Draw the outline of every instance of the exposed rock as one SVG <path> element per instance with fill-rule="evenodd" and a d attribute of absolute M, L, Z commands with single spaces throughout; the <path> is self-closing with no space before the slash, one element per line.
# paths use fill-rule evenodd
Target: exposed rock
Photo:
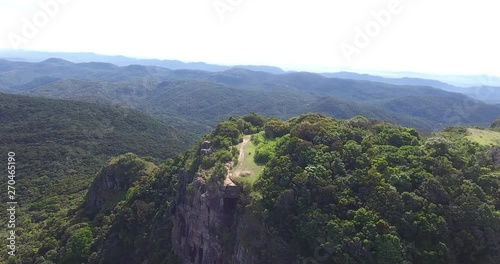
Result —
<path fill-rule="evenodd" d="M 218 190 L 207 191 L 207 186 L 205 181 L 200 176 L 193 181 L 193 199 L 177 199 L 180 203 L 175 205 L 176 209 L 173 219 L 172 239 L 173 249 L 175 253 L 183 259 L 183 263 L 222 263 L 222 248 L 218 240 L 220 234 L 218 234 L 213 231 L 222 229 L 221 223 L 222 195 Z"/>
<path fill-rule="evenodd" d="M 96 183 L 94 184 L 95 188 L 90 188 L 87 197 L 87 206 L 93 209 L 100 207 L 112 194 L 121 189 L 128 189 L 129 181 L 125 181 L 120 177 L 113 172 L 113 167 L 106 167 L 102 172 L 96 179 Z"/>
<path fill-rule="evenodd" d="M 141 177 L 147 174 L 148 167 L 151 171 L 152 167 L 156 167 L 154 164 L 144 161 L 137 156 L 129 153 L 122 156 L 118 159 L 112 162 L 107 166 L 103 168 L 99 174 L 94 180 L 86 196 L 86 211 L 91 214 L 103 209 L 112 209 L 113 203 L 107 204 L 109 202 L 118 201 L 123 198 L 127 190 Z M 106 206 L 111 208 L 102 208 Z"/>
<path fill-rule="evenodd" d="M 234 243 L 239 228 L 237 208 L 242 189 L 238 186 L 214 186 L 202 179 L 204 178 L 197 176 L 192 183 L 192 192 L 186 185 L 184 190 L 178 190 L 178 194 L 186 197 L 176 199 L 177 203 L 174 206 L 173 217 L 172 242 L 174 254 L 178 255 L 184 264 L 191 264 L 235 263 L 236 259 L 246 256 L 245 252 L 251 252 L 243 246 Z M 228 241 L 227 237 L 234 238 Z M 250 263 L 259 263 L 257 262 L 247 262 Z"/>
<path fill-rule="evenodd" d="M 241 187 L 230 180 L 231 163 L 227 163 L 226 168 L 229 172 L 224 182 L 205 180 L 201 175 L 195 174 L 194 178 L 184 171 L 180 173 L 176 199 L 170 211 L 173 226 L 171 234 L 172 249 L 183 264 L 219 264 L 234 263 L 249 264 L 272 263 L 294 264 L 298 262 L 296 252 L 291 252 L 291 245 L 286 245 L 285 240 L 277 238 L 275 234 L 271 236 L 262 220 L 251 211 L 245 212 L 246 200 L 248 204 L 248 197 L 243 196 Z M 209 141 L 205 141 L 200 144 L 199 153 L 200 163 L 204 156 L 212 154 L 214 150 Z"/>
<path fill-rule="evenodd" d="M 202 149 L 206 149 L 210 148 L 211 144 L 211 142 L 209 141 L 203 141 L 201 144 L 200 148 Z"/>
<path fill-rule="evenodd" d="M 209 148 L 210 149 L 200 149 L 200 155 L 202 156 L 209 155 L 213 153 L 213 150 Z"/>
<path fill-rule="evenodd" d="M 200 146 L 199 155 L 199 159 L 200 161 L 204 158 L 202 157 L 205 156 L 212 154 L 214 151 L 211 147 L 211 142 L 209 141 L 203 141 Z"/>

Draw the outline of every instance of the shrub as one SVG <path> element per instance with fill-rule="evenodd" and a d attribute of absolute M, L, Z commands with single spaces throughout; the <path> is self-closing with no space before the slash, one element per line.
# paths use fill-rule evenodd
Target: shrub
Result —
<path fill-rule="evenodd" d="M 286 134 L 290 131 L 290 125 L 286 122 L 279 120 L 269 120 L 264 127 L 266 137 L 270 139 L 272 139 L 276 137 L 280 137 Z"/>
<path fill-rule="evenodd" d="M 86 262 L 88 257 L 90 254 L 90 248 L 93 241 L 93 236 L 90 227 L 84 227 L 74 232 L 68 241 L 66 246 L 66 250 L 65 254 L 63 258 L 63 263 L 82 263 Z"/>

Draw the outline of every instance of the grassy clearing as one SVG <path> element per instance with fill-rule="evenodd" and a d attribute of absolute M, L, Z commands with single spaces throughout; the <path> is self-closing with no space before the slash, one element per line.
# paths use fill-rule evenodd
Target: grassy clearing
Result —
<path fill-rule="evenodd" d="M 257 180 L 263 170 L 264 166 L 260 166 L 255 163 L 253 157 L 255 153 L 256 146 L 251 140 L 243 147 L 244 155 L 244 159 L 238 162 L 238 165 L 233 169 L 233 173 L 238 172 L 240 173 L 240 177 L 234 177 L 233 180 L 239 183 L 244 183 L 244 182 L 252 184 Z M 237 146 L 241 151 L 241 144 Z M 248 135 L 244 136 L 249 138 L 252 136 Z"/>
<path fill-rule="evenodd" d="M 468 131 L 471 134 L 466 137 L 469 139 L 482 145 L 500 145 L 500 132 L 493 131 L 489 130 L 484 130 L 472 128 L 469 128 Z"/>

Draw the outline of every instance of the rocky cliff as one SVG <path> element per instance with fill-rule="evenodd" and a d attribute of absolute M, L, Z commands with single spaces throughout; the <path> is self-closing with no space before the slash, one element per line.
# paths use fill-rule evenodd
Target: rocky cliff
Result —
<path fill-rule="evenodd" d="M 151 172 L 158 168 L 152 163 L 138 159 L 138 156 L 134 154 L 128 153 L 118 158 L 112 159 L 107 166 L 102 169 L 90 187 L 86 197 L 86 203 L 85 205 L 87 213 L 92 214 L 104 210 L 111 210 L 118 202 L 124 198 L 128 189 L 139 182 L 143 177 L 153 173 Z"/>
<path fill-rule="evenodd" d="M 281 263 L 285 264 L 298 263 L 296 253 L 288 250 L 292 247 L 277 235 L 272 235 L 256 212 L 259 208 L 249 202 L 248 191 L 238 184 L 228 184 L 228 180 L 214 180 L 217 176 L 206 177 L 215 172 L 205 172 L 201 171 L 192 176 L 186 173 L 180 173 L 176 200 L 170 211 L 173 226 L 171 236 L 172 250 L 179 258 L 182 264 L 229 264 L 236 263 L 240 264 Z M 212 154 L 214 150 L 209 146 L 210 142 L 203 142 L 198 150 L 200 163 L 204 156 Z M 231 169 L 230 165 L 226 164 L 226 169 Z M 228 175 L 226 170 L 224 176 Z"/>
<path fill-rule="evenodd" d="M 224 238 L 234 232 L 236 224 L 235 219 L 237 212 L 236 207 L 238 202 L 240 191 L 238 186 L 232 186 L 233 190 L 226 189 L 223 183 L 211 181 L 211 182 L 198 173 L 192 177 L 186 174 L 181 174 L 176 201 L 171 211 L 173 224 L 172 235 L 173 252 L 180 257 L 182 263 L 195 263 L 199 264 L 220 263 L 224 263 L 228 256 L 227 245 L 224 245 Z M 199 157 L 200 161 L 205 155 L 209 155 L 213 152 L 209 145 L 211 142 L 203 142 L 200 147 L 199 152 Z"/>

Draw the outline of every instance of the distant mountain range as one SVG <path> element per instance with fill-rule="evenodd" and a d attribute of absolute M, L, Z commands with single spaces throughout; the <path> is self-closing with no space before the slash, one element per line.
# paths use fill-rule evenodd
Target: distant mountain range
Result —
<path fill-rule="evenodd" d="M 398 85 L 428 86 L 441 89 L 452 92 L 458 92 L 490 104 L 500 104 L 500 78 L 492 76 L 482 75 L 472 75 L 468 76 L 462 75 L 458 75 L 446 76 L 407 72 L 384 72 L 368 74 L 363 74 L 352 72 L 337 72 L 335 73 L 319 73 L 323 76 L 333 78 L 360 80 Z M 198 70 L 212 72 L 218 72 L 228 70 L 234 68 L 239 68 L 254 71 L 259 71 L 276 74 L 282 74 L 291 72 L 272 66 L 238 65 L 228 66 L 230 65 L 218 65 L 201 62 L 183 62 L 175 60 L 141 59 L 131 58 L 123 56 L 114 56 L 100 55 L 93 53 L 75 53 L 53 52 L 21 51 L 0 50 L 0 59 L 4 59 L 13 61 L 40 62 L 52 58 L 59 58 L 76 63 L 91 62 L 109 63 L 119 66 L 139 65 L 160 67 L 175 70 L 185 69 L 190 70 Z M 2 91 L 2 87 L 0 83 L 0 91 Z"/>
<path fill-rule="evenodd" d="M 478 82 L 483 84 L 478 86 L 462 87 L 455 86 L 441 81 L 419 78 L 410 77 L 394 78 L 388 78 L 366 74 L 361 74 L 349 72 L 340 72 L 336 73 L 325 73 L 321 75 L 328 77 L 346 79 L 363 80 L 398 85 L 404 85 L 427 86 L 441 89 L 447 91 L 461 93 L 484 102 L 492 104 L 496 104 L 500 103 L 500 87 L 486 84 L 492 84 L 496 82 L 494 77 L 488 77 L 484 76 L 480 77 L 471 77 L 477 79 Z"/>
<path fill-rule="evenodd" d="M 17 61 L 38 62 L 53 58 L 59 58 L 77 63 L 82 62 L 104 62 L 114 64 L 120 66 L 136 65 L 157 66 L 175 70 L 176 69 L 185 69 L 209 71 L 217 72 L 218 71 L 223 71 L 234 67 L 243 68 L 256 71 L 261 71 L 279 74 L 286 72 L 279 68 L 271 66 L 258 66 L 248 65 L 228 66 L 209 64 L 202 62 L 182 62 L 178 60 L 139 59 L 131 58 L 123 56 L 112 56 L 100 55 L 93 53 L 75 53 L 53 52 L 20 51 L 14 52 L 10 51 L 0 50 L 0 59 L 4 59 Z"/>
<path fill-rule="evenodd" d="M 43 97 L 82 101 L 102 104 L 121 105 L 137 109 L 162 119 L 181 131 L 192 134 L 192 138 L 203 135 L 220 121 L 235 115 L 242 115 L 252 112 L 283 118 L 288 118 L 310 112 L 318 112 L 338 118 L 348 118 L 359 115 L 385 120 L 416 128 L 433 130 L 452 125 L 489 125 L 500 114 L 500 105 L 491 105 L 464 95 L 427 86 L 411 85 L 397 85 L 371 81 L 334 78 L 329 78 L 319 74 L 304 72 L 291 72 L 276 74 L 239 68 L 233 68 L 218 72 L 184 69 L 174 70 L 156 66 L 133 65 L 123 66 L 100 62 L 73 63 L 62 59 L 53 58 L 37 63 L 16 61 L 0 60 L 0 88 L 2 92 Z"/>

